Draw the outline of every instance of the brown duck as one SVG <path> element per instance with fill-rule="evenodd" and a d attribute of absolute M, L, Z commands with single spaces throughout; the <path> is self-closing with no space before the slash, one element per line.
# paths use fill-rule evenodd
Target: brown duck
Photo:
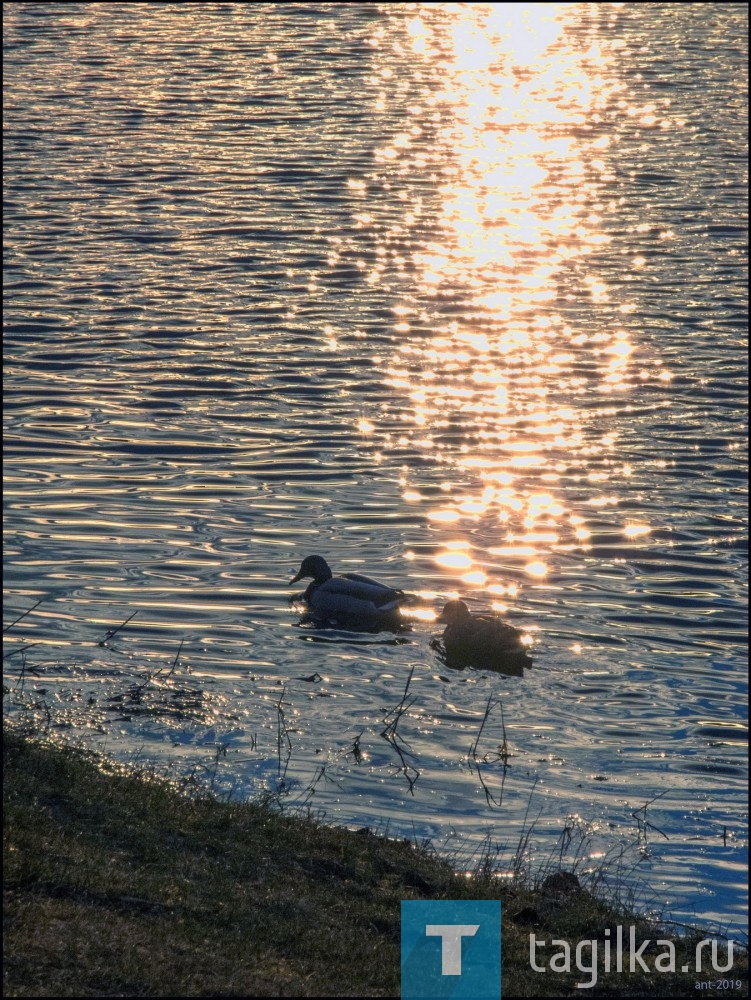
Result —
<path fill-rule="evenodd" d="M 464 602 L 458 599 L 447 602 L 437 621 L 447 624 L 441 640 L 446 665 L 459 669 L 469 666 L 492 670 L 512 676 L 522 676 L 524 667 L 530 667 L 533 663 L 522 640 L 522 633 L 511 625 L 496 618 L 481 616 L 473 616 Z M 440 649 L 439 640 L 434 640 L 433 645 Z"/>

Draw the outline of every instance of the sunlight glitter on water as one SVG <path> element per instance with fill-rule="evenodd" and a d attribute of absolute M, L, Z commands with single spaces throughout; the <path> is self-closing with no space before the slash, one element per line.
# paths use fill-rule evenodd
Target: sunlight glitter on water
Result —
<path fill-rule="evenodd" d="M 576 330 L 565 321 L 556 303 L 561 269 L 586 265 L 586 255 L 609 239 L 598 226 L 606 211 L 603 169 L 586 170 L 592 148 L 607 148 L 610 136 L 575 131 L 613 97 L 614 83 L 603 80 L 608 56 L 565 40 L 571 4 L 538 4 L 452 8 L 450 17 L 426 11 L 409 24 L 415 54 L 429 64 L 438 59 L 445 86 L 432 100 L 452 111 L 428 162 L 423 148 L 420 168 L 441 177 L 441 239 L 414 257 L 427 296 L 464 287 L 475 307 L 462 321 L 454 320 L 426 337 L 411 335 L 392 358 L 390 385 L 405 396 L 405 408 L 417 430 L 401 437 L 433 452 L 438 463 L 477 471 L 484 486 L 479 497 L 455 495 L 438 507 L 426 505 L 428 518 L 437 525 L 470 525 L 480 517 L 495 518 L 504 529 L 507 545 L 490 548 L 495 554 L 520 557 L 555 551 L 558 541 L 570 548 L 587 538 L 585 525 L 569 533 L 565 522 L 577 516 L 562 500 L 538 488 L 575 464 L 583 476 L 606 460 L 616 440 L 594 445 L 586 427 L 592 415 L 560 402 L 567 390 L 588 381 L 576 375 L 586 363 L 594 367 L 606 388 L 628 391 L 632 348 L 625 331 Z M 470 572 L 471 556 L 436 554 L 436 564 L 459 571 L 461 582 L 476 589 L 496 583 L 482 568 Z M 580 281 L 597 303 L 607 300 L 607 289 L 600 277 L 583 272 Z M 392 151 L 396 177 L 409 161 L 409 143 L 401 143 Z M 546 561 L 538 558 L 523 564 L 524 573 L 537 578 L 547 575 Z M 413 503 L 424 500 L 417 484 L 405 492 Z M 417 303 L 399 306 L 402 318 L 416 313 Z M 526 537 L 535 547 L 513 544 Z"/>

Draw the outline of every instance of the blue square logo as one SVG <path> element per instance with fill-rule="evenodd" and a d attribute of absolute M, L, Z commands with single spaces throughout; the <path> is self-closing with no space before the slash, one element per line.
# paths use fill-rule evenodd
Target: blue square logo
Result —
<path fill-rule="evenodd" d="M 501 903 L 497 900 L 439 900 L 435 901 L 401 901 L 401 995 L 402 999 L 441 1000 L 452 997 L 461 1000 L 498 1000 L 501 996 Z"/>

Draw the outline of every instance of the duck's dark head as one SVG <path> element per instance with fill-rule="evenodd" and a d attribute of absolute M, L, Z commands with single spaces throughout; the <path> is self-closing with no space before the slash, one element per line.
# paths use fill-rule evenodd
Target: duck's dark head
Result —
<path fill-rule="evenodd" d="M 460 600 L 450 600 L 445 605 L 440 615 L 438 616 L 437 621 L 448 624 L 453 624 L 464 621 L 471 620 L 471 614 L 466 604 Z"/>
<path fill-rule="evenodd" d="M 305 558 L 302 563 L 299 571 L 295 577 L 289 582 L 290 585 L 304 578 L 311 578 L 319 585 L 332 577 L 331 571 L 325 559 L 317 555 L 313 555 Z"/>

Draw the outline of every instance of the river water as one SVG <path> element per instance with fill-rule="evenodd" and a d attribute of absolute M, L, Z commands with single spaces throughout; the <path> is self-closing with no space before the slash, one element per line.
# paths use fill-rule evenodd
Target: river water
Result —
<path fill-rule="evenodd" d="M 433 843 L 470 870 L 484 850 L 506 872 L 524 836 L 523 862 L 533 867 L 563 853 L 583 875 L 596 868 L 664 915 L 740 928 L 746 921 L 747 782 L 746 331 L 746 4 L 51 4 L 5 6 L 5 611 L 6 633 L 5 708 L 66 736 L 237 796 L 277 792 L 288 807 Z M 311 628 L 289 604 L 288 581 L 311 552 L 419 595 L 408 628 L 398 635 Z M 431 644 L 442 602 L 460 595 L 474 611 L 502 614 L 531 636 L 534 665 L 522 678 L 446 667 Z"/>

